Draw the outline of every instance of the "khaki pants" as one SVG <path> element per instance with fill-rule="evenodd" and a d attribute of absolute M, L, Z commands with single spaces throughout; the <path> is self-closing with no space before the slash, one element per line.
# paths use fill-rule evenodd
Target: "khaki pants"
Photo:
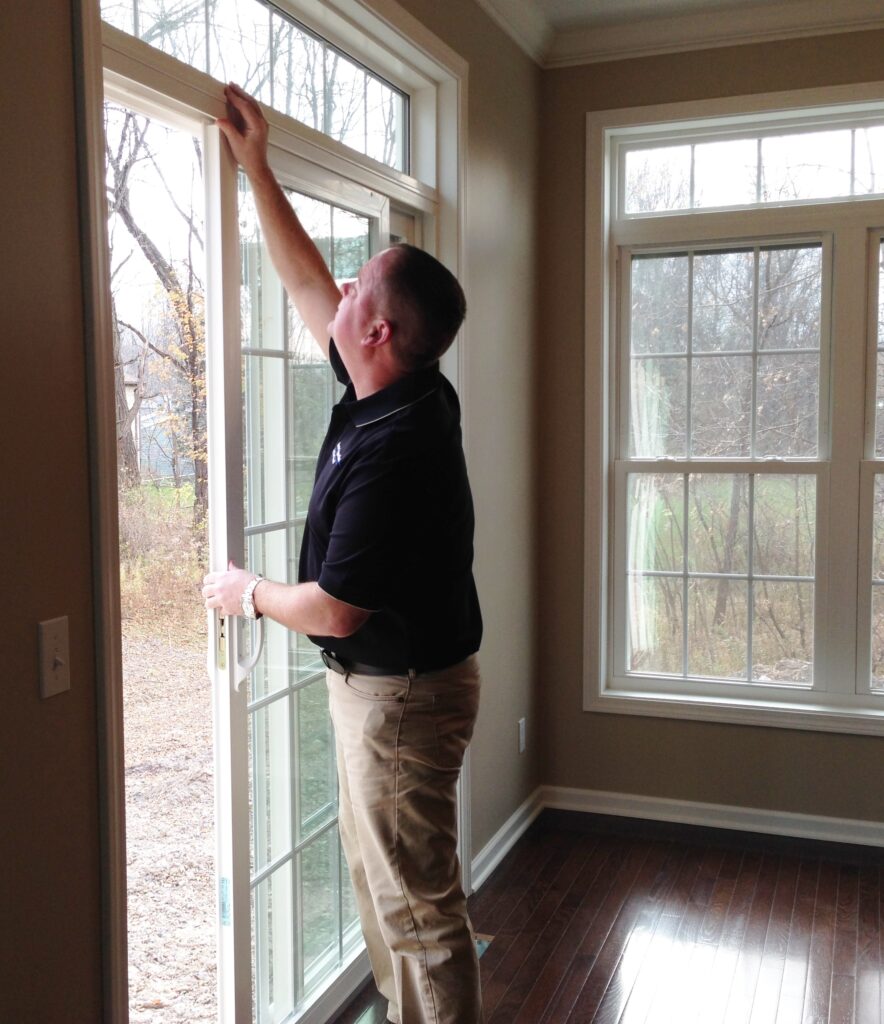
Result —
<path fill-rule="evenodd" d="M 339 781 L 339 820 L 343 847 L 350 871 L 375 982 L 389 1004 L 388 1019 L 403 1024 L 480 1024 L 482 1017 L 478 964 L 457 857 L 456 783 L 478 710 L 479 676 L 476 656 L 440 672 L 383 677 L 327 672 L 331 714 L 335 728 Z"/>

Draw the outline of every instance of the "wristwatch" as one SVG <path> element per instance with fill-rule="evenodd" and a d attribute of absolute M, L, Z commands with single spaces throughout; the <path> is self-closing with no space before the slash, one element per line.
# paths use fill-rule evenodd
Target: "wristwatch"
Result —
<path fill-rule="evenodd" d="M 256 619 L 260 613 L 256 613 L 253 597 L 257 585 L 265 578 L 258 573 L 251 580 L 244 591 L 241 598 L 241 603 L 242 613 L 245 618 L 252 620 Z"/>

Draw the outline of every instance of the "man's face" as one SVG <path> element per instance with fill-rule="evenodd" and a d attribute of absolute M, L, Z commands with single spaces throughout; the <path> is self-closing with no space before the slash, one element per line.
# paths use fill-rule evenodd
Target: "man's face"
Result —
<path fill-rule="evenodd" d="M 358 352 L 362 339 L 370 332 L 373 322 L 385 315 L 382 307 L 383 289 L 382 284 L 386 260 L 390 257 L 387 250 L 371 258 L 361 269 L 355 280 L 344 282 L 341 287 L 342 296 L 334 318 L 329 325 L 329 332 L 346 363 L 346 355 Z"/>

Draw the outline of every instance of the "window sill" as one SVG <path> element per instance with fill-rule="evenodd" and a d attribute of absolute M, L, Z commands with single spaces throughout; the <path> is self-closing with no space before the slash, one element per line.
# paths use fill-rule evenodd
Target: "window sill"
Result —
<path fill-rule="evenodd" d="M 720 693 L 650 692 L 648 688 L 652 681 L 629 677 L 610 680 L 601 690 L 594 682 L 587 680 L 584 702 L 585 711 L 805 730 L 865 735 L 884 735 L 884 695 L 860 695 L 827 693 L 805 689 L 767 688 L 768 696 L 750 697 Z"/>

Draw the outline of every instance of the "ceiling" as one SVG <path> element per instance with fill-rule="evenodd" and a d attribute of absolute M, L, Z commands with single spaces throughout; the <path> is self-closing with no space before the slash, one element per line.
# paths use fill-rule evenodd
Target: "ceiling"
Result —
<path fill-rule="evenodd" d="M 542 66 L 553 67 L 769 40 L 884 27 L 884 2 L 878 0 L 695 0 L 477 0 L 480 5 Z"/>

